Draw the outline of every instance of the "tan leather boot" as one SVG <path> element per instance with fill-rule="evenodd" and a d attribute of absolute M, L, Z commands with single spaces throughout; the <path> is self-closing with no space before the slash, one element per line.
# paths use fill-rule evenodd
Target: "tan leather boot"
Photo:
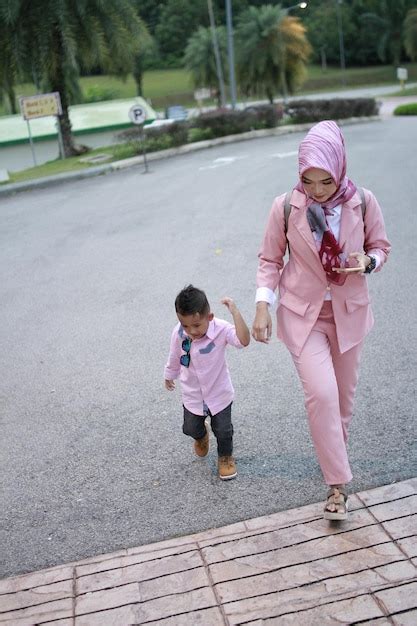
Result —
<path fill-rule="evenodd" d="M 207 431 L 205 435 L 203 438 L 194 441 L 194 450 L 197 456 L 201 457 L 205 457 L 208 453 L 209 449 L 209 434 Z"/>
<path fill-rule="evenodd" d="M 237 470 L 235 461 L 233 456 L 221 456 L 218 460 L 218 464 L 219 476 L 221 480 L 229 480 L 235 478 L 237 475 Z"/>

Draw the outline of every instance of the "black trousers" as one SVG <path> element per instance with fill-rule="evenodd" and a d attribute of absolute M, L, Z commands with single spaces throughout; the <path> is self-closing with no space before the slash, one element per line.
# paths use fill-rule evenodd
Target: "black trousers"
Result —
<path fill-rule="evenodd" d="M 211 421 L 211 428 L 217 440 L 217 446 L 218 456 L 230 456 L 233 451 L 233 425 L 231 421 L 231 414 L 232 402 L 224 409 L 213 416 L 209 410 L 208 415 Z M 184 412 L 183 433 L 196 439 L 200 439 L 204 437 L 207 431 L 206 430 L 205 422 L 206 416 L 196 415 L 192 413 L 184 406 Z"/>

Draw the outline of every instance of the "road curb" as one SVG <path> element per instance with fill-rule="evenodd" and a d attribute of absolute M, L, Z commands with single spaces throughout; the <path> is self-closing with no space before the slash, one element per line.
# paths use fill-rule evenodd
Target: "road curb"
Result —
<path fill-rule="evenodd" d="M 107 174 L 112 172 L 143 165 L 144 161 L 143 155 L 118 161 L 73 172 L 64 173 L 21 182 L 0 185 L 0 196 L 12 195 L 19 192 L 48 187 L 71 181 L 75 181 Z M 254 130 L 237 135 L 231 135 L 189 144 L 157 152 L 147 154 L 147 161 L 156 161 L 221 145 L 273 136 L 279 136 L 309 130 L 314 122 L 295 124 L 269 129 Z M 381 121 L 381 116 L 368 116 L 370 117 L 350 118 L 336 121 L 341 126 L 377 121 Z"/>

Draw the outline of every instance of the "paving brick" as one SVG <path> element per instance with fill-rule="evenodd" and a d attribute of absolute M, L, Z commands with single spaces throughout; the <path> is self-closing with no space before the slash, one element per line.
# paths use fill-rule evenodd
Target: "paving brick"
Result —
<path fill-rule="evenodd" d="M 78 595 L 93 591 L 140 581 L 156 578 L 180 571 L 192 570 L 203 565 L 202 559 L 199 552 L 195 551 L 179 555 L 170 556 L 125 567 L 121 567 L 77 578 L 76 590 Z"/>
<path fill-rule="evenodd" d="M 417 494 L 402 499 L 377 505 L 370 507 L 372 514 L 380 521 L 386 521 L 405 516 L 408 516 L 417 513 Z"/>
<path fill-rule="evenodd" d="M 417 478 L 413 478 L 408 480 L 384 486 L 374 489 L 361 492 L 357 494 L 364 503 L 369 506 L 385 502 L 392 500 L 396 500 L 403 497 L 415 494 L 417 494 Z"/>
<path fill-rule="evenodd" d="M 405 538 L 397 541 L 398 546 L 410 557 L 417 557 L 417 535 Z"/>
<path fill-rule="evenodd" d="M 243 615 L 248 619 L 263 619 L 300 611 L 304 611 L 332 601 L 339 601 L 372 591 L 378 586 L 385 585 L 390 582 L 402 582 L 415 576 L 414 566 L 407 561 L 386 565 L 373 569 L 365 569 L 357 573 L 341 575 L 334 577 L 325 578 L 326 572 L 326 563 L 321 564 L 322 570 L 320 575 L 324 580 L 269 594 L 265 589 L 265 595 L 254 595 L 255 591 L 263 591 L 262 587 L 253 585 L 252 597 L 247 597 L 238 601 L 224 603 L 224 607 L 231 624 L 238 624 Z M 328 572 L 332 575 L 333 571 Z"/>
<path fill-rule="evenodd" d="M 390 613 L 395 613 L 401 611 L 413 609 L 417 609 L 417 578 L 416 580 L 407 584 L 400 585 L 393 588 L 376 592 L 375 595 L 384 605 Z"/>
<path fill-rule="evenodd" d="M 7 578 L 0 580 L 0 594 L 11 593 L 18 591 L 31 589 L 35 587 L 42 586 L 61 581 L 72 579 L 74 570 L 73 567 L 65 566 L 60 566 L 58 567 L 50 568 L 36 572 L 26 574 L 19 576 Z"/>
<path fill-rule="evenodd" d="M 133 547 L 126 550 L 126 554 L 141 554 L 149 552 L 153 552 L 157 550 L 161 550 L 169 548 L 179 548 L 188 546 L 196 542 L 191 534 L 190 536 L 179 537 L 137 547 Z"/>
<path fill-rule="evenodd" d="M 69 580 L 38 587 L 29 590 L 19 591 L 15 593 L 0 595 L 0 620 L 2 612 L 11 611 L 36 605 L 42 604 L 56 600 L 64 599 L 73 597 L 73 580 Z"/>
<path fill-rule="evenodd" d="M 213 593 L 211 589 L 205 588 L 174 596 L 166 597 L 117 608 L 112 610 L 95 612 L 90 614 L 82 615 L 77 615 L 74 626 L 127 626 L 127 624 L 140 624 L 152 621 L 156 621 L 177 615 L 198 611 L 203 609 L 216 607 L 216 601 Z"/>
<path fill-rule="evenodd" d="M 292 625 L 299 626 L 317 626 L 350 624 L 357 621 L 378 618 L 383 616 L 381 611 L 371 596 L 362 596 L 354 598 L 320 606 L 304 611 L 291 613 L 289 614 L 251 622 L 246 622 L 245 626 L 288 626 Z M 233 625 L 239 622 L 232 622 Z"/>
<path fill-rule="evenodd" d="M 417 515 L 410 515 L 410 516 L 395 520 L 383 522 L 383 526 L 391 536 L 395 539 L 399 539 L 414 535 L 417 535 Z"/>
<path fill-rule="evenodd" d="M 299 544 L 277 549 L 271 548 L 271 544 L 266 541 L 264 545 L 254 544 L 248 539 L 248 546 L 236 546 L 236 554 L 229 544 L 222 553 L 220 546 L 218 554 L 212 556 L 219 560 L 223 557 L 225 562 L 210 564 L 210 572 L 215 583 L 275 570 L 291 565 L 299 564 L 370 546 L 381 543 L 387 543 L 388 535 L 378 526 L 369 526 L 337 535 L 324 537 Z M 239 556 L 242 551 L 246 552 L 244 557 Z"/>
<path fill-rule="evenodd" d="M 210 585 L 204 568 L 199 568 L 187 572 L 172 574 L 144 582 L 125 584 L 124 585 L 88 593 L 78 596 L 76 600 L 76 615 L 94 611 L 108 609 L 127 604 L 146 601 L 156 598 L 180 593 L 184 593 Z"/>
<path fill-rule="evenodd" d="M 160 550 L 144 551 L 136 553 L 133 552 L 128 554 L 125 550 L 124 554 L 118 554 L 114 557 L 97 561 L 89 560 L 87 563 L 83 561 L 76 565 L 76 573 L 77 577 L 105 571 L 140 563 L 145 563 L 149 561 L 162 558 L 168 556 L 179 554 L 184 554 L 198 549 L 197 543 L 191 543 L 181 546 L 174 546 L 161 549 Z"/>
<path fill-rule="evenodd" d="M 188 613 L 156 621 L 148 622 L 147 621 L 146 626 L 222 626 L 225 622 L 219 608 L 212 608 L 199 611 L 193 611 L 192 613 Z"/>
<path fill-rule="evenodd" d="M 0 613 L 0 624 L 4 623 L 8 626 L 33 626 L 44 622 L 72 617 L 73 613 L 73 599 L 64 599 L 45 603 L 46 604 L 25 608 L 10 612 Z"/>
<path fill-rule="evenodd" d="M 235 558 L 249 554 L 282 548 L 330 535 L 338 534 L 366 526 L 375 525 L 375 521 L 367 510 L 357 511 L 351 515 L 349 521 L 343 524 L 329 524 L 325 519 L 314 520 L 310 522 L 280 529 L 245 536 L 236 540 L 204 548 L 203 552 L 206 562 L 210 564 L 230 558 Z"/>
<path fill-rule="evenodd" d="M 302 585 L 310 584 L 323 579 L 354 573 L 367 568 L 375 568 L 397 560 L 401 563 L 405 558 L 399 549 L 392 543 L 384 544 L 360 550 L 354 553 L 354 558 L 350 552 L 329 558 L 321 559 L 310 563 L 287 567 L 280 570 L 218 584 L 216 590 L 222 602 L 230 602 L 253 596 L 276 592 Z M 407 561 L 407 577 L 411 577 L 413 570 L 411 564 Z"/>
<path fill-rule="evenodd" d="M 407 611 L 407 612 L 396 615 L 391 616 L 392 621 L 395 626 L 416 626 L 417 622 L 417 610 Z"/>

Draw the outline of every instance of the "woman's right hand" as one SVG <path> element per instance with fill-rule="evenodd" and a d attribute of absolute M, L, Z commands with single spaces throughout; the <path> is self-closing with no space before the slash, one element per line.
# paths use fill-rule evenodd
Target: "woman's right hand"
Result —
<path fill-rule="evenodd" d="M 256 306 L 256 313 L 254 321 L 252 327 L 252 336 L 255 340 L 259 342 L 268 343 L 271 337 L 272 333 L 272 323 L 271 316 L 269 312 L 269 307 L 267 302 L 258 302 Z"/>

